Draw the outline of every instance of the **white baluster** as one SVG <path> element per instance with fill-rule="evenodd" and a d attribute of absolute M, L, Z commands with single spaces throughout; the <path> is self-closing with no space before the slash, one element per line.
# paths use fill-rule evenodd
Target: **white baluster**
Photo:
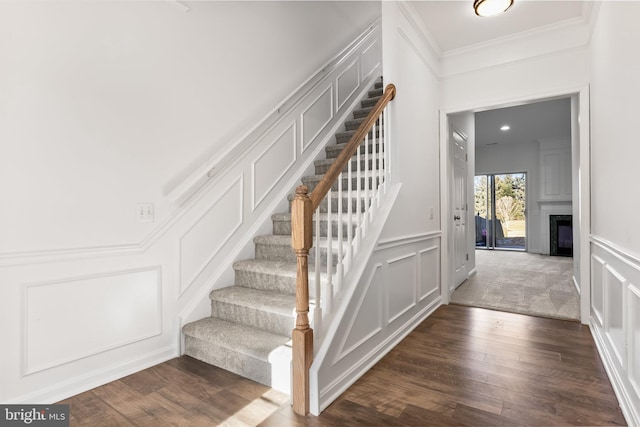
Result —
<path fill-rule="evenodd" d="M 352 172 L 352 168 L 353 156 L 349 161 L 348 166 L 348 170 L 347 174 L 348 178 L 348 186 L 347 207 L 348 205 L 347 214 L 347 249 L 345 271 L 346 273 L 350 270 L 353 254 L 352 246 L 353 240 L 352 234 L 353 224 L 353 208 L 352 201 L 353 203 L 352 194 L 353 190 L 352 179 L 353 179 Z M 357 160 L 357 154 L 356 157 Z"/>
<path fill-rule="evenodd" d="M 365 139 L 365 151 L 364 190 L 364 217 L 362 223 L 363 232 L 362 234 L 362 238 L 366 237 L 368 231 L 369 213 L 369 195 L 370 195 L 368 187 L 369 187 L 370 168 L 369 167 L 369 137 L 367 132 Z M 359 185 L 363 185 L 360 182 Z"/>
<path fill-rule="evenodd" d="M 385 124 L 388 136 L 385 140 L 386 147 L 385 148 L 385 153 L 386 155 L 384 164 L 385 172 L 386 177 L 385 182 L 391 179 L 391 174 L 392 170 L 391 161 L 392 161 L 391 156 L 392 156 L 391 151 L 391 138 L 389 130 L 391 129 L 391 122 L 390 115 L 388 112 L 388 106 L 385 109 Z M 387 189 L 385 184 L 385 191 Z"/>
<path fill-rule="evenodd" d="M 328 202 L 327 227 L 327 245 L 326 250 L 327 254 L 326 258 L 327 264 L 326 273 L 327 271 L 327 276 L 323 293 L 324 297 L 324 315 L 326 316 L 330 314 L 332 310 L 333 290 L 332 275 L 333 277 L 332 270 L 333 267 L 332 262 L 332 220 L 331 222 L 332 214 L 332 190 L 329 188 L 327 195 Z"/>
<path fill-rule="evenodd" d="M 382 159 L 384 155 L 384 147 L 386 136 L 386 130 L 384 126 L 384 112 L 382 112 L 379 117 L 381 133 L 377 157 L 377 187 L 378 207 L 380 207 L 380 200 L 382 197 L 382 191 L 384 178 L 382 166 Z"/>
<path fill-rule="evenodd" d="M 338 178 L 338 202 L 337 225 L 338 226 L 337 235 L 338 256 L 336 270 L 336 274 L 335 293 L 340 292 L 342 284 L 342 278 L 344 273 L 343 260 L 343 202 L 342 204 L 343 191 L 342 187 L 343 173 L 341 172 Z"/>
<path fill-rule="evenodd" d="M 360 239 L 361 239 L 361 207 L 362 209 L 361 201 L 362 197 L 361 192 L 361 180 L 362 172 L 361 174 L 362 151 L 362 145 L 358 145 L 357 158 L 356 189 L 356 234 L 354 242 L 355 243 L 354 250 L 354 254 L 358 252 Z"/>
<path fill-rule="evenodd" d="M 371 164 L 371 174 L 370 179 L 371 183 L 366 185 L 370 186 L 371 196 L 372 198 L 369 206 L 370 210 L 368 218 L 369 222 L 372 222 L 375 213 L 375 209 L 378 205 L 377 195 L 376 191 L 376 181 L 377 173 L 375 164 L 376 162 L 377 144 L 380 144 L 379 138 L 376 134 L 377 127 L 375 121 L 372 128 L 372 141 Z"/>
<path fill-rule="evenodd" d="M 314 333 L 319 338 L 322 332 L 322 302 L 321 297 L 320 252 L 319 246 L 320 226 L 320 208 L 318 207 L 315 213 L 315 235 L 314 239 L 315 253 L 315 296 L 315 302 L 313 322 L 314 322 Z"/>

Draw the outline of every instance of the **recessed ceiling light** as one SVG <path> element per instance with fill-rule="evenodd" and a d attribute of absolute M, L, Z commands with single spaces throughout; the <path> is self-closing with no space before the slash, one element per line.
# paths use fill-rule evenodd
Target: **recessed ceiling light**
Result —
<path fill-rule="evenodd" d="M 499 129 L 502 131 L 506 131 L 510 130 L 510 126 L 508 125 L 504 125 Z"/>
<path fill-rule="evenodd" d="M 473 5 L 476 15 L 483 17 L 488 17 L 497 15 L 506 11 L 512 6 L 514 0 L 475 0 Z"/>

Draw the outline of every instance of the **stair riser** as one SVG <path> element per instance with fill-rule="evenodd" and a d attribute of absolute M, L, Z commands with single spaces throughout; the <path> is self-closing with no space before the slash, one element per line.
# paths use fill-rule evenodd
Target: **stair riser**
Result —
<path fill-rule="evenodd" d="M 363 159 L 359 161 L 354 157 L 351 163 L 352 167 L 352 178 L 355 174 L 359 164 L 361 172 L 367 169 L 371 170 L 378 169 L 384 164 L 384 160 L 374 159 L 369 159 L 368 162 Z M 315 166 L 315 175 L 323 175 L 328 171 L 332 164 L 322 163 Z M 346 165 L 342 172 L 347 174 L 348 170 L 348 165 Z M 336 157 L 331 157 L 334 159 Z"/>
<path fill-rule="evenodd" d="M 291 295 L 295 295 L 296 280 L 295 276 L 288 276 L 265 273 L 260 273 L 252 271 L 239 270 L 235 270 L 235 285 L 255 289 L 275 292 L 279 292 Z"/>
<path fill-rule="evenodd" d="M 361 101 L 361 106 L 362 108 L 366 108 L 375 106 L 375 105 L 379 99 L 379 97 L 375 97 L 377 98 L 372 98 Z"/>
<path fill-rule="evenodd" d="M 369 114 L 372 109 L 372 107 L 366 107 L 368 108 L 359 109 L 354 111 L 353 114 L 354 119 L 359 119 L 365 117 Z"/>
<path fill-rule="evenodd" d="M 368 180 L 364 178 L 360 178 L 360 189 L 367 189 L 371 190 L 377 188 L 380 181 L 376 176 L 376 178 L 370 177 Z M 307 186 L 310 192 L 314 190 L 320 182 L 320 180 L 311 178 L 312 179 L 307 179 L 303 178 L 302 183 Z M 352 191 L 356 191 L 358 188 L 358 178 L 352 178 Z M 342 190 L 347 192 L 349 180 L 345 178 L 342 181 Z M 337 192 L 339 184 L 337 180 L 330 189 Z M 369 174 L 378 173 L 377 171 L 369 171 Z M 360 173 L 364 176 L 364 171 Z"/>
<path fill-rule="evenodd" d="M 329 159 L 337 158 L 340 153 L 345 147 L 345 145 L 335 146 L 337 145 L 330 145 L 325 148 L 326 157 Z M 374 144 L 370 142 L 368 145 L 368 152 L 369 156 L 375 153 L 379 153 L 383 144 L 377 144 L 379 143 Z M 365 148 L 364 143 L 360 149 L 361 153 L 360 154 L 364 161 L 365 152 Z M 357 150 L 355 155 L 353 156 L 357 156 Z"/>
<path fill-rule="evenodd" d="M 291 221 L 273 221 L 273 235 L 291 235 Z M 328 221 L 324 220 L 320 220 L 320 237 L 327 237 Z M 337 238 L 338 234 L 339 225 L 337 221 L 332 221 L 332 236 Z M 342 230 L 343 236 L 347 237 L 349 228 L 348 222 L 345 220 L 342 224 Z M 355 235 L 356 228 L 355 220 L 352 220 L 352 236 Z M 313 235 L 316 236 L 316 222 L 314 219 L 313 224 Z"/>
<path fill-rule="evenodd" d="M 336 144 L 343 144 L 349 142 L 349 141 L 353 135 L 348 133 L 337 133 L 335 139 L 336 137 Z M 382 133 L 380 131 L 378 127 L 375 134 L 377 139 L 378 138 L 379 138 Z M 373 137 L 373 132 L 369 130 L 368 135 L 370 141 Z"/>
<path fill-rule="evenodd" d="M 377 88 L 373 90 L 370 90 L 368 93 L 368 97 L 371 98 L 379 97 L 383 95 L 383 89 L 381 88 Z"/>
<path fill-rule="evenodd" d="M 286 315 L 279 313 L 274 313 L 230 303 L 225 301 L 218 301 L 212 298 L 211 305 L 211 312 L 212 316 L 235 323 L 268 331 L 277 334 L 285 336 L 289 336 L 292 330 L 295 326 L 295 320 L 293 316 L 295 306 L 291 306 L 291 312 Z"/>
<path fill-rule="evenodd" d="M 352 120 L 345 122 L 345 129 L 346 131 L 350 131 L 357 130 L 361 124 L 362 123 L 364 122 L 364 117 L 356 120 Z M 380 127 L 380 119 L 378 119 L 375 123 L 376 127 Z"/>
<path fill-rule="evenodd" d="M 295 262 L 297 258 L 295 253 L 290 245 L 264 244 L 260 243 L 255 245 L 255 258 L 260 259 L 278 261 L 284 261 Z M 327 248 L 320 248 L 320 255 L 321 265 L 326 265 L 327 253 Z M 315 263 L 315 257 L 316 249 L 312 248 L 309 253 L 308 262 L 311 264 Z M 337 246 L 334 246 L 332 259 L 334 267 L 337 264 L 338 260 Z M 343 248 L 343 251 L 346 251 L 346 243 Z"/>
<path fill-rule="evenodd" d="M 251 271 L 236 270 L 235 275 L 235 285 L 255 289 L 282 293 L 291 295 L 295 295 L 296 284 L 296 280 L 295 276 L 282 276 L 263 273 L 259 273 Z M 309 289 L 310 295 L 314 295 L 315 289 L 315 276 L 310 273 L 309 282 Z"/>
<path fill-rule="evenodd" d="M 357 202 L 356 197 L 352 197 L 351 204 L 351 210 L 348 209 L 349 205 L 348 197 L 343 197 L 342 208 L 343 213 L 352 212 L 357 212 Z M 328 204 L 327 197 L 320 202 L 319 209 L 320 213 L 328 213 Z M 338 206 L 337 199 L 333 198 L 331 206 L 331 213 L 338 213 Z M 364 198 L 361 198 L 360 205 L 360 212 L 365 212 L 366 208 L 364 201 Z M 289 207 L 289 212 L 291 212 L 291 201 Z"/>
<path fill-rule="evenodd" d="M 208 342 L 191 337 L 187 335 L 185 338 L 185 354 L 207 363 L 235 373 L 267 386 L 271 386 L 272 380 L 271 376 L 272 368 L 270 363 L 252 357 Z"/>

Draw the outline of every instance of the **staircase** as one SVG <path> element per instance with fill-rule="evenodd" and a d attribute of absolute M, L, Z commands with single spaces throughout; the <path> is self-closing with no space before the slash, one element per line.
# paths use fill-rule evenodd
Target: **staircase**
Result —
<path fill-rule="evenodd" d="M 291 246 L 291 213 L 277 213 L 272 216 L 273 234 L 254 237 L 255 259 L 234 262 L 235 282 L 233 286 L 214 290 L 210 293 L 211 307 L 211 316 L 188 324 L 183 327 L 185 338 L 185 354 L 287 393 L 290 393 L 291 332 L 295 325 L 296 256 Z M 345 121 L 345 130 L 335 135 L 336 143 L 325 147 L 326 159 L 315 160 L 315 175 L 303 177 L 302 182 L 312 191 L 383 93 L 383 84 L 379 80 L 368 94 L 368 98 L 361 101 L 361 107 L 353 112 L 353 120 Z M 320 207 L 320 237 L 320 252 L 326 266 L 326 252 L 322 248 L 327 246 L 327 217 L 337 212 L 338 203 L 331 203 L 332 214 L 328 212 L 326 199 Z M 376 156 L 372 155 L 367 165 L 361 160 L 361 167 L 371 169 L 376 167 Z M 348 232 L 347 215 L 343 215 L 342 227 L 345 238 Z M 309 255 L 310 270 L 313 270 L 315 251 L 313 248 Z M 314 295 L 314 275 L 310 274 L 310 294 Z M 331 236 L 337 236 L 337 225 L 334 219 Z M 334 249 L 339 243 L 334 237 L 332 243 Z M 354 156 L 351 164 L 358 164 L 358 158 Z M 369 147 L 372 153 L 376 152 L 376 147 Z M 343 188 L 347 188 L 347 182 L 343 179 Z M 333 256 L 333 263 L 337 264 L 337 258 Z"/>

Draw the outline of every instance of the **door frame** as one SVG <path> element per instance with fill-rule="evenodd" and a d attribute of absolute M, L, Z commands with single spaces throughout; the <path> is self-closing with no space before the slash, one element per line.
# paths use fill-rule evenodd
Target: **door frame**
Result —
<path fill-rule="evenodd" d="M 579 279 L 574 276 L 580 295 L 581 322 L 589 325 L 591 300 L 590 289 L 590 233 L 591 229 L 590 210 L 591 199 L 590 140 L 589 84 L 566 89 L 532 95 L 506 99 L 466 106 L 462 108 L 440 109 L 439 114 L 440 159 L 441 225 L 442 232 L 441 283 L 442 304 L 449 304 L 452 291 L 454 260 L 452 206 L 453 165 L 450 152 L 449 129 L 450 115 L 467 112 L 501 108 L 561 97 L 573 97 L 577 98 L 578 114 L 572 114 L 572 127 L 578 129 L 577 145 L 579 153 L 578 174 L 572 174 L 573 188 L 579 188 L 573 199 L 573 210 L 577 215 L 578 230 L 574 231 L 574 239 L 578 236 L 579 256 L 573 260 L 578 263 Z M 575 149 L 572 144 L 572 156 Z"/>

